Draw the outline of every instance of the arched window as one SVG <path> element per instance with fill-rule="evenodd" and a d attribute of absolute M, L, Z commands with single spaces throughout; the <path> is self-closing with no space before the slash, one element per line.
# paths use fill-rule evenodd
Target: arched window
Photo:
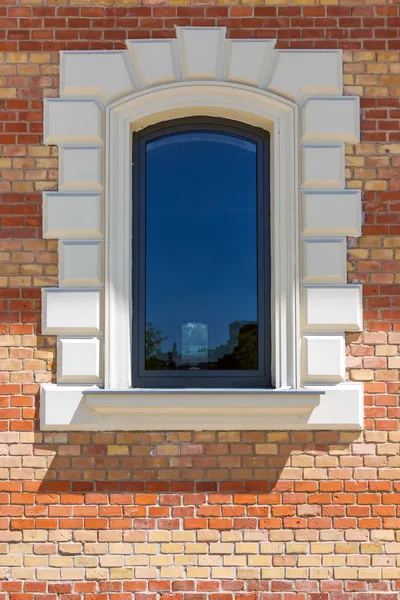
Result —
<path fill-rule="evenodd" d="M 133 310 L 132 351 L 133 387 L 208 388 L 271 387 L 270 236 L 269 132 L 233 121 L 204 117 L 168 121 L 135 133 L 133 139 Z"/>
<path fill-rule="evenodd" d="M 227 39 L 225 27 L 177 27 L 176 39 L 127 40 L 127 51 L 62 52 L 60 64 L 60 97 L 45 100 L 44 143 L 59 145 L 59 190 L 43 193 L 43 236 L 59 240 L 59 287 L 43 289 L 42 334 L 58 336 L 57 383 L 41 386 L 41 426 L 45 429 L 189 430 L 196 429 L 360 429 L 363 423 L 363 384 L 345 381 L 345 332 L 362 330 L 362 285 L 346 283 L 346 236 L 361 234 L 361 191 L 345 189 L 345 144 L 359 141 L 359 97 L 342 95 L 342 56 L 340 50 L 275 49 L 275 40 Z"/>

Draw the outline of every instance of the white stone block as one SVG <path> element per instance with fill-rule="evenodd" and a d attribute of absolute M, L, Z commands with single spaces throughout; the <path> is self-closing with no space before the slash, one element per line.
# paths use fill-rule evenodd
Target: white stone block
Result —
<path fill-rule="evenodd" d="M 305 236 L 361 236 L 361 195 L 360 191 L 346 191 L 337 192 L 325 192 L 315 191 L 305 192 L 301 194 L 301 209 L 300 213 L 301 229 L 301 234 Z"/>
<path fill-rule="evenodd" d="M 301 304 L 302 324 L 303 330 L 314 331 L 335 331 L 339 332 L 344 331 L 360 331 L 362 328 L 362 285 L 329 286 L 320 286 L 304 285 L 302 291 L 302 300 Z"/>
<path fill-rule="evenodd" d="M 224 68 L 225 58 L 225 43 L 226 27 L 181 27 L 177 29 L 177 37 L 181 56 L 182 74 L 184 81 L 193 80 L 221 80 Z"/>
<path fill-rule="evenodd" d="M 301 240 L 301 275 L 303 283 L 337 283 L 341 284 L 346 283 L 347 276 L 346 269 L 346 242 L 345 238 L 331 238 L 323 239 L 312 238 Z"/>
<path fill-rule="evenodd" d="M 274 48 L 276 44 L 276 40 L 253 39 L 251 40 L 239 39 L 229 40 L 226 40 L 226 80 L 256 87 L 264 88 L 272 65 L 274 54 Z"/>
<path fill-rule="evenodd" d="M 178 50 L 176 40 L 162 39 L 148 39 L 144 40 L 128 40 L 126 43 L 131 56 L 136 78 L 140 88 L 143 89 L 154 86 L 179 81 L 180 74 Z"/>
<path fill-rule="evenodd" d="M 74 338 L 62 337 L 58 338 L 57 353 L 57 379 L 58 383 L 99 383 L 101 380 L 101 368 L 100 353 L 101 343 L 100 339 L 96 337 L 84 338 Z"/>
<path fill-rule="evenodd" d="M 66 240 L 59 243 L 59 280 L 60 286 L 65 287 L 71 286 L 75 287 L 79 286 L 84 287 L 101 287 L 103 283 L 103 244 L 99 241 L 68 241 Z"/>
<path fill-rule="evenodd" d="M 131 70 L 125 51 L 117 50 L 103 50 L 97 51 L 91 50 L 89 51 L 61 51 L 60 56 L 60 97 L 79 97 L 99 98 L 106 104 L 112 101 L 130 94 L 135 90 Z"/>
<path fill-rule="evenodd" d="M 102 191 L 103 187 L 102 174 L 102 148 L 98 147 L 81 147 L 68 146 L 60 148 L 59 155 L 59 187 L 60 191 Z"/>
<path fill-rule="evenodd" d="M 44 288 L 42 291 L 42 299 L 43 303 L 42 314 L 42 332 L 45 334 L 84 334 L 99 333 L 101 328 L 101 298 L 102 294 L 101 290 L 68 290 L 60 288 Z"/>
<path fill-rule="evenodd" d="M 335 382 L 337 383 L 345 380 L 345 342 L 343 334 L 342 336 L 305 336 L 302 341 L 302 378 L 303 382 L 326 383 Z"/>
<path fill-rule="evenodd" d="M 43 237 L 47 239 L 55 239 L 59 238 L 74 239 L 97 239 L 102 237 L 103 231 L 103 199 L 101 194 L 81 194 L 50 192 L 43 193 Z"/>
<path fill-rule="evenodd" d="M 340 96 L 342 92 L 342 54 L 340 50 L 321 50 L 289 49 L 276 51 L 276 57 L 273 72 L 268 86 L 268 90 L 291 100 L 298 101 L 307 96 Z"/>
<path fill-rule="evenodd" d="M 312 429 L 330 429 L 335 431 L 342 430 L 361 430 L 364 425 L 364 401 L 363 384 L 352 382 L 347 382 L 334 385 L 322 387 L 317 385 L 307 385 L 305 389 L 320 390 L 324 389 L 324 394 L 319 405 L 311 414 L 307 423 L 307 428 Z"/>
<path fill-rule="evenodd" d="M 48 145 L 72 144 L 93 145 L 98 145 L 102 143 L 103 135 L 103 108 L 99 100 L 91 99 L 47 98 L 44 103 L 44 143 Z"/>
<path fill-rule="evenodd" d="M 328 188 L 333 188 L 344 189 L 345 185 L 345 161 L 344 146 L 342 144 L 329 146 L 315 145 L 303 145 L 301 148 L 301 188 L 317 188 L 321 189 Z"/>
<path fill-rule="evenodd" d="M 301 142 L 318 142 L 327 143 L 334 142 L 355 143 L 359 141 L 360 114 L 359 97 L 348 97 L 330 98 L 307 98 L 301 108 Z"/>
<path fill-rule="evenodd" d="M 41 430 L 50 430 L 55 431 L 59 430 L 74 429 L 83 430 L 94 429 L 99 430 L 101 423 L 104 419 L 99 419 L 90 408 L 86 406 L 83 395 L 84 390 L 90 389 L 97 386 L 84 385 L 86 386 L 68 385 L 42 384 L 41 389 L 40 414 L 40 426 Z"/>

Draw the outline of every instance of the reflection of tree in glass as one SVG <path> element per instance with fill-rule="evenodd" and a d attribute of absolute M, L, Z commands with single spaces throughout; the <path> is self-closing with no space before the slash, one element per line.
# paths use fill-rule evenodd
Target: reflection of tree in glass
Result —
<path fill-rule="evenodd" d="M 183 358 L 177 347 L 177 343 L 173 342 L 171 350 L 162 351 L 162 343 L 169 338 L 163 335 L 163 331 L 154 326 L 152 322 L 146 323 L 145 342 L 145 370 L 258 370 L 258 331 L 257 322 L 242 321 L 231 322 L 229 329 L 230 337 L 226 344 L 222 344 L 213 350 L 201 345 L 202 339 L 195 339 L 198 344 L 190 362 L 187 355 Z M 197 330 L 189 333 L 198 334 Z M 201 360 L 203 354 L 206 360 Z M 193 340 L 189 337 L 186 342 Z M 193 349 L 189 344 L 188 350 Z"/>
<path fill-rule="evenodd" d="M 162 353 L 161 348 L 162 342 L 166 340 L 168 336 L 163 336 L 163 331 L 154 327 L 152 322 L 146 323 L 145 340 L 145 349 L 146 369 L 161 369 L 165 368 L 165 363 L 161 356 Z"/>
<path fill-rule="evenodd" d="M 242 370 L 254 370 L 258 368 L 258 328 L 256 323 L 249 323 L 240 328 L 236 345 L 231 353 L 225 355 L 217 361 L 217 368 L 227 370 L 241 369 Z"/>

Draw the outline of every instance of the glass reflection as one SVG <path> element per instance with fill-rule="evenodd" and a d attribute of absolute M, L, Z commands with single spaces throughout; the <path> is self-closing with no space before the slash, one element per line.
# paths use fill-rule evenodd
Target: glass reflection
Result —
<path fill-rule="evenodd" d="M 256 143 L 241 136 L 213 131 L 186 131 L 151 140 L 146 145 L 146 305 L 145 370 L 258 370 L 257 266 L 257 190 Z"/>

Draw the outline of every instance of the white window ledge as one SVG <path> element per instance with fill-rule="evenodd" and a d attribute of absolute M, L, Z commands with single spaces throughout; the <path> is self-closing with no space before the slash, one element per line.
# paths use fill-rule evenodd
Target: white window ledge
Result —
<path fill-rule="evenodd" d="M 95 386 L 89 387 L 47 384 L 42 386 L 41 399 L 41 429 L 46 430 L 253 430 L 282 429 L 288 430 L 327 429 L 361 429 L 363 425 L 363 385 L 355 383 L 347 383 L 326 387 L 310 386 L 306 388 L 270 390 L 260 389 L 146 389 L 104 390 Z"/>

